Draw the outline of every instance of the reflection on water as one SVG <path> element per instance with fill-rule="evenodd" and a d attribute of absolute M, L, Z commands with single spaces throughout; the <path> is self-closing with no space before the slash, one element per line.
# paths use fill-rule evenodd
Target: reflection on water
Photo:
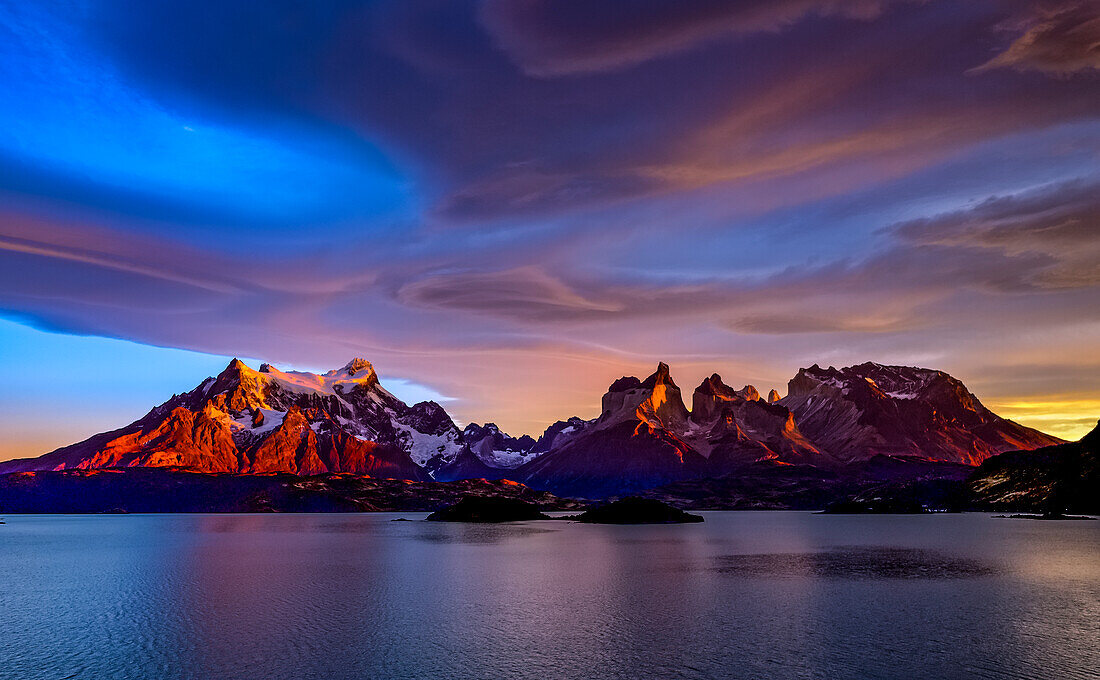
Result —
<path fill-rule="evenodd" d="M 814 515 L 806 513 L 708 513 L 702 525 L 632 527 L 553 522 L 482 525 L 393 522 L 395 515 L 310 515 L 9 517 L 0 534 L 0 679 L 113 678 L 521 678 L 1013 678 L 1096 678 L 1100 657 L 1100 522 L 1014 522 L 977 515 L 891 517 Z"/>
<path fill-rule="evenodd" d="M 945 579 L 972 577 L 992 574 L 995 569 L 976 560 L 953 557 L 933 551 L 890 547 L 850 547 L 817 552 L 797 553 L 733 555 L 719 557 L 717 571 L 735 576 L 795 578 L 817 577 L 836 578 Z"/>
<path fill-rule="evenodd" d="M 412 535 L 413 539 L 435 543 L 456 543 L 469 544 L 498 543 L 502 541 L 549 532 L 553 529 L 542 528 L 534 523 L 483 524 L 453 523 L 425 523 L 420 524 Z"/>

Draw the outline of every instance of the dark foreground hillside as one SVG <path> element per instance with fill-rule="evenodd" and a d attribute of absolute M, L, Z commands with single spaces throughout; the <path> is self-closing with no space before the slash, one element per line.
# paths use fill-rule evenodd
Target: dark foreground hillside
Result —
<path fill-rule="evenodd" d="M 766 461 L 742 467 L 737 472 L 717 478 L 682 481 L 643 491 L 639 495 L 664 501 L 685 509 L 710 510 L 819 510 L 863 494 L 891 493 L 905 487 L 959 489 L 975 468 L 957 463 L 932 462 L 904 457 L 878 456 L 871 459 L 831 468 L 787 465 Z"/>
<path fill-rule="evenodd" d="M 468 496 L 519 499 L 537 504 L 543 510 L 566 510 L 584 507 L 589 501 L 567 499 L 508 480 L 473 479 L 445 482 L 427 482 L 373 478 L 346 473 L 300 476 L 283 473 L 254 474 L 208 473 L 179 468 L 131 468 L 25 472 L 0 475 L 0 513 L 318 512 L 434 511 Z M 896 484 L 933 482 L 960 485 L 972 469 L 966 465 L 881 457 L 835 469 L 782 465 L 767 461 L 741 468 L 739 472 L 721 478 L 684 481 L 640 493 L 684 509 L 822 509 L 862 491 Z"/>
<path fill-rule="evenodd" d="M 203 473 L 171 468 L 130 468 L 99 470 L 76 470 L 18 473 L 0 476 L 0 513 L 85 513 L 294 512 L 434 511 L 469 495 L 524 499 L 548 510 L 577 509 L 583 505 L 509 481 L 466 480 L 454 482 L 414 482 L 406 480 L 379 479 L 348 474 L 329 474 L 307 477 L 285 474 L 252 475 Z"/>
<path fill-rule="evenodd" d="M 878 513 L 975 510 L 986 511 L 1040 513 L 1050 518 L 1070 514 L 1100 515 L 1100 426 L 1081 440 L 1030 451 L 1014 451 L 991 457 L 975 468 L 962 480 L 926 478 L 867 486 L 850 497 L 828 506 L 831 512 L 867 512 Z"/>
<path fill-rule="evenodd" d="M 974 506 L 984 509 L 1031 512 L 1100 514 L 1100 423 L 1098 427 L 1079 441 L 1034 450 L 1005 453 L 989 459 L 979 466 L 967 482 L 966 488 Z"/>

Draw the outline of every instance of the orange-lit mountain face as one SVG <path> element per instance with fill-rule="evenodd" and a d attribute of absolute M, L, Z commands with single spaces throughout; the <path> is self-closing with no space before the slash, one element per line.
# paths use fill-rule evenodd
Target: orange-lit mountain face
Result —
<path fill-rule="evenodd" d="M 680 480 L 727 475 L 751 463 L 832 465 L 836 462 L 802 435 L 786 407 L 764 401 L 753 385 L 736 390 L 724 384 L 717 373 L 706 379 L 693 391 L 691 412 L 687 410 L 667 365 L 663 363 L 643 382 L 634 377 L 623 377 L 612 384 L 603 398 L 603 410 L 600 416 L 556 437 L 550 451 L 523 468 L 528 484 L 541 488 L 592 496 L 632 491 Z"/>
<path fill-rule="evenodd" d="M 518 470 L 528 484 L 560 493 L 597 496 L 629 492 L 681 480 L 723 477 L 763 466 L 810 465 L 824 470 L 882 455 L 973 465 L 1004 451 L 1035 449 L 1061 440 L 1002 418 L 986 409 L 959 381 L 945 373 L 926 369 L 868 364 L 842 369 L 803 368 L 790 383 L 788 397 L 781 399 L 774 389 L 766 401 L 751 384 L 739 390 L 726 385 L 717 373 L 702 381 L 693 394 L 689 413 L 664 363 L 645 382 L 629 376 L 613 382 L 603 400 L 603 411 L 597 419 L 576 424 L 555 438 L 548 452 Z"/>
<path fill-rule="evenodd" d="M 5 463 L 0 471 L 49 470 L 76 468 L 183 466 L 206 472 L 256 473 L 285 472 L 306 475 L 328 472 L 344 472 L 411 479 L 427 479 L 425 468 L 454 457 L 462 448 L 460 432 L 443 409 L 432 401 L 409 407 L 380 386 L 372 365 L 358 358 L 340 369 L 321 375 L 280 371 L 264 363 L 257 372 L 236 359 L 223 371 L 186 394 L 177 395 L 132 424 L 36 458 Z"/>
<path fill-rule="evenodd" d="M 581 422 L 557 432 L 549 451 L 523 467 L 524 481 L 537 488 L 557 489 L 584 496 L 595 496 L 627 489 L 645 488 L 680 479 L 706 476 L 706 459 L 680 436 L 688 428 L 689 414 L 665 363 L 660 363 L 656 372 L 643 382 L 634 377 L 624 377 L 614 382 L 603 397 L 601 416 L 591 421 Z"/>
<path fill-rule="evenodd" d="M 727 476 L 752 466 L 808 465 L 824 470 L 883 454 L 974 465 L 999 452 L 1048 446 L 1061 441 L 992 414 L 956 379 L 940 371 L 869 363 L 842 369 L 813 367 L 798 371 L 782 400 L 773 389 L 765 400 L 752 385 L 735 390 L 714 373 L 693 391 L 690 412 L 665 363 L 644 381 L 630 376 L 615 381 L 603 397 L 601 416 L 589 421 L 573 418 L 553 424 L 539 439 L 509 437 L 492 424 L 470 424 L 461 432 L 443 408 L 432 401 L 409 406 L 382 388 L 370 363 L 358 358 L 339 369 L 320 374 L 281 371 L 265 363 L 256 371 L 237 360 L 189 392 L 171 398 L 134 423 L 36 458 L 0 463 L 0 473 L 39 470 L 182 466 L 205 472 L 249 473 L 286 472 L 303 475 L 343 472 L 412 480 L 511 479 L 560 493 L 593 497 L 649 488 L 674 481 Z"/>
<path fill-rule="evenodd" d="M 993 455 L 1012 450 L 1029 450 L 1060 443 L 1059 439 L 1000 417 L 989 410 L 957 379 L 941 371 L 910 367 L 884 366 L 869 362 L 843 369 L 812 367 L 801 370 L 789 383 L 787 396 L 778 402 L 790 410 L 802 431 L 818 445 L 843 461 L 865 459 L 877 454 L 902 455 L 976 465 Z"/>

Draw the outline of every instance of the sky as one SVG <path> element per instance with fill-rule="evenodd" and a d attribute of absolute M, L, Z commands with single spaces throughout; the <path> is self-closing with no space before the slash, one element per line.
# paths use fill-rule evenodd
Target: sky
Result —
<path fill-rule="evenodd" d="M 456 0 L 211 2 L 43 0 L 0 2 L 0 457 L 32 456 L 131 421 L 154 405 L 218 372 L 232 356 L 322 372 L 362 355 L 402 399 L 441 399 L 459 422 L 494 421 L 513 434 L 537 434 L 557 419 L 598 415 L 600 394 L 619 375 L 646 375 L 662 359 L 686 393 L 708 374 L 781 392 L 799 367 L 876 361 L 942 369 L 958 377 L 994 411 L 1064 438 L 1080 438 L 1100 418 L 1100 5 L 1086 1 L 720 0 Z"/>

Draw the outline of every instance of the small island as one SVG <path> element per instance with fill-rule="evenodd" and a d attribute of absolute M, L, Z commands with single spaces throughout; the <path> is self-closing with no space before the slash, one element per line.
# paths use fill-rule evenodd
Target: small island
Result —
<path fill-rule="evenodd" d="M 553 519 L 540 511 L 538 505 L 515 498 L 483 496 L 465 496 L 455 504 L 431 513 L 426 521 L 451 522 L 495 523 L 532 520 Z"/>
<path fill-rule="evenodd" d="M 656 499 L 628 497 L 613 502 L 591 508 L 580 515 L 563 518 L 583 523 L 604 524 L 664 524 L 697 523 L 705 521 L 702 516 L 688 513 Z"/>
<path fill-rule="evenodd" d="M 425 520 L 437 522 L 498 523 L 539 520 L 562 520 L 593 524 L 675 524 L 704 522 L 703 517 L 685 512 L 659 500 L 636 497 L 629 497 L 612 502 L 591 507 L 579 515 L 552 517 L 541 512 L 537 504 L 515 498 L 467 495 L 456 503 L 431 513 Z"/>

